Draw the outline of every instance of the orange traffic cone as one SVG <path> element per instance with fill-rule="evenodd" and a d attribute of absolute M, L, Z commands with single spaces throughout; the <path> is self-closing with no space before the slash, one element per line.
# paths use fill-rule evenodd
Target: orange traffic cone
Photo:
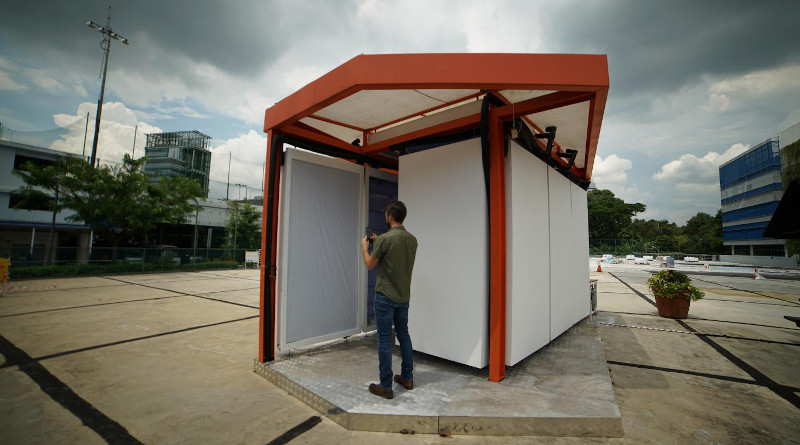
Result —
<path fill-rule="evenodd" d="M 596 272 L 602 272 L 602 269 L 600 263 L 598 263 L 597 267 Z"/>

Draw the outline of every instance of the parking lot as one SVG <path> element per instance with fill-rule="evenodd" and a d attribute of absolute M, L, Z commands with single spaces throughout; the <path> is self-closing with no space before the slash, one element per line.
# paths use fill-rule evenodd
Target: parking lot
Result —
<path fill-rule="evenodd" d="M 645 281 L 650 274 L 626 265 L 606 265 L 603 273 L 591 273 L 599 282 L 598 311 L 589 321 L 598 324 L 626 435 L 620 439 L 441 436 L 347 431 L 252 372 L 258 333 L 258 270 L 234 270 L 11 281 L 0 300 L 0 442 L 5 443 L 396 443 L 800 443 L 800 329 L 782 316 L 800 316 L 800 281 L 717 276 L 694 276 L 696 285 L 707 293 L 706 299 L 693 303 L 688 320 L 678 321 L 658 317 Z"/>

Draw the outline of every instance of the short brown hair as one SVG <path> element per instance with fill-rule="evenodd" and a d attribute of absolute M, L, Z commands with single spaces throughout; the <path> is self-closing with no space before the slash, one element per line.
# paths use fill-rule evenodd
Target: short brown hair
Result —
<path fill-rule="evenodd" d="M 389 215 L 397 222 L 402 224 L 407 214 L 407 209 L 403 202 L 399 201 L 392 201 L 385 207 L 384 212 Z"/>

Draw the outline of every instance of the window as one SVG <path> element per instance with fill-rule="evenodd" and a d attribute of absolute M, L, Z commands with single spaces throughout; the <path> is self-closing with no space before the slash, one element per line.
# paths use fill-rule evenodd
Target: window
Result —
<path fill-rule="evenodd" d="M 15 156 L 13 167 L 14 170 L 20 170 L 25 163 L 30 162 L 39 167 L 46 167 L 50 166 L 55 165 L 56 162 L 54 160 L 50 160 L 38 158 L 17 154 Z"/>
<path fill-rule="evenodd" d="M 29 201 L 25 207 L 20 207 L 17 209 L 27 210 L 31 210 L 52 211 L 56 200 L 52 197 L 48 197 L 46 198 L 38 199 Z M 19 205 L 22 200 L 20 193 L 11 192 L 9 196 L 9 208 L 14 208 Z"/>
<path fill-rule="evenodd" d="M 769 245 L 754 245 L 753 248 L 755 256 L 777 256 L 784 257 L 785 255 L 784 245 L 780 244 L 771 244 Z"/>
<path fill-rule="evenodd" d="M 734 255 L 744 255 L 749 256 L 750 254 L 750 246 L 748 245 L 738 245 L 734 246 Z"/>

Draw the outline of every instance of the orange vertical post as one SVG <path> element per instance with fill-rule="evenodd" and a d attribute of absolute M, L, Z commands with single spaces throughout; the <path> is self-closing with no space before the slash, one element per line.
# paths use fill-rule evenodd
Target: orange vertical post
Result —
<path fill-rule="evenodd" d="M 260 273 L 259 350 L 258 358 L 260 362 L 270 361 L 274 359 L 276 323 L 276 289 L 277 233 L 280 186 L 280 170 L 282 151 L 282 143 L 274 138 L 274 134 L 272 130 L 267 132 L 268 139 L 267 162 L 269 166 L 264 183 L 268 190 L 264 190 L 266 199 L 263 204 Z"/>
<path fill-rule="evenodd" d="M 505 336 L 506 320 L 506 230 L 505 175 L 505 140 L 503 122 L 490 112 L 489 119 L 489 129 L 490 151 L 489 191 L 490 269 L 489 354 L 489 369 L 490 381 L 499 382 L 505 377 L 505 352 L 506 340 Z"/>

